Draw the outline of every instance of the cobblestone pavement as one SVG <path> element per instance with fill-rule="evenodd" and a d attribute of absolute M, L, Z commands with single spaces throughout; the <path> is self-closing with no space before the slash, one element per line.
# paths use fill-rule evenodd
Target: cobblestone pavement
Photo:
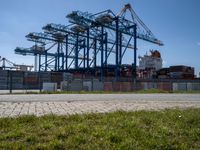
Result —
<path fill-rule="evenodd" d="M 114 94 L 116 95 L 110 94 L 80 94 L 73 94 L 69 95 L 0 95 L 0 117 L 13 117 L 23 115 L 33 115 L 40 116 L 48 114 L 65 115 L 78 114 L 95 112 L 100 113 L 111 112 L 119 110 L 127 111 L 148 110 L 159 110 L 169 108 L 177 108 L 175 107 L 184 108 L 189 108 L 191 107 L 196 108 L 200 108 L 200 94 Z"/>

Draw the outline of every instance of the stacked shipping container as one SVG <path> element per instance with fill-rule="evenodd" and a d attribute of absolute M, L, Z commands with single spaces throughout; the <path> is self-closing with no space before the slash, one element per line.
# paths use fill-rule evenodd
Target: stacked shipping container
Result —
<path fill-rule="evenodd" d="M 5 90 L 10 88 L 10 79 L 12 79 L 12 89 L 37 89 L 42 88 L 43 83 L 57 83 L 59 89 L 61 88 L 64 90 L 74 91 L 72 90 L 78 91 L 82 90 L 91 91 L 128 91 L 148 89 L 159 89 L 168 91 L 177 90 L 200 90 L 200 80 L 196 79 L 188 80 L 190 79 L 162 79 L 164 78 L 158 79 L 139 79 L 136 83 L 130 78 L 121 78 L 119 81 L 112 77 L 104 78 L 103 82 L 96 78 L 92 77 L 90 78 L 86 78 L 82 76 L 82 78 L 75 78 L 72 74 L 68 73 L 56 72 L 31 72 L 9 71 L 4 71 L 0 70 L 0 89 Z M 178 67 L 179 69 L 173 67 L 171 71 L 181 70 L 189 74 L 193 74 L 192 68 Z M 169 75 L 170 69 L 165 69 L 160 71 L 160 75 L 167 74 Z M 63 82 L 61 86 L 59 85 Z"/>

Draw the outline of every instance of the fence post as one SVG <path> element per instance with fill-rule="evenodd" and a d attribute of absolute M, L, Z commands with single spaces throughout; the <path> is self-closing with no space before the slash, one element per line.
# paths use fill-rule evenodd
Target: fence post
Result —
<path fill-rule="evenodd" d="M 41 83 L 41 79 L 40 70 L 38 73 L 38 78 L 39 86 L 40 94 L 42 90 Z"/>
<path fill-rule="evenodd" d="M 10 88 L 9 86 L 10 94 L 12 94 L 12 71 L 9 71 L 10 83 Z"/>
<path fill-rule="evenodd" d="M 81 82 L 82 86 L 81 91 L 84 91 L 83 78 L 83 74 L 82 72 L 81 78 Z"/>
<path fill-rule="evenodd" d="M 24 89 L 26 94 L 27 92 L 27 86 L 25 80 L 25 72 L 23 72 L 23 91 Z"/>
<path fill-rule="evenodd" d="M 92 89 L 90 90 L 94 91 L 93 82 L 93 76 L 91 80 L 92 84 L 92 88 L 91 86 Z"/>

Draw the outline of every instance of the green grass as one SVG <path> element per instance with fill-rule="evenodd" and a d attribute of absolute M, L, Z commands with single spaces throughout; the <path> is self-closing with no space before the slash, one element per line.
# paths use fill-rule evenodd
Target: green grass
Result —
<path fill-rule="evenodd" d="M 41 91 L 43 92 L 28 91 L 24 93 L 23 91 L 23 93 L 17 92 L 13 92 L 12 94 L 20 95 L 23 94 L 157 94 L 161 93 L 170 94 L 174 93 L 183 94 L 200 94 L 200 90 L 192 91 L 168 91 L 157 89 L 149 89 L 145 90 L 139 90 L 126 92 L 120 91 L 122 92 L 112 91 L 61 91 L 49 92 L 45 92 Z M 8 95 L 4 93 L 5 94 L 0 94 L 1 95 Z"/>
<path fill-rule="evenodd" d="M 107 149 L 120 149 L 124 150 L 133 149 L 158 149 L 162 150 L 169 149 L 200 149 L 200 109 L 189 109 L 185 110 L 173 109 L 175 110 L 153 111 L 123 112 L 117 112 L 105 114 L 91 114 L 67 116 L 46 116 L 40 117 L 30 116 L 26 116 L 15 118 L 0 118 L 0 149 L 56 149 L 60 150 L 65 149 L 85 149 L 89 150 L 100 149 L 104 150 Z"/>
<path fill-rule="evenodd" d="M 188 94 L 200 94 L 200 91 L 167 91 L 156 89 L 148 89 L 146 90 L 141 90 L 135 91 L 125 92 L 105 91 L 81 91 L 77 92 L 69 91 L 64 91 L 48 92 L 26 92 L 26 94 L 132 94 L 130 93 L 135 94 L 149 94 L 164 93 L 180 93 L 181 95 L 181 93 L 185 94 L 183 93 Z"/>

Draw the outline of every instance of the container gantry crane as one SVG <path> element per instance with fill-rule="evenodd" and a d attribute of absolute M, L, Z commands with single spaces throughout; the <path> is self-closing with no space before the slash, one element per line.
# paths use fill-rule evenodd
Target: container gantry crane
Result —
<path fill-rule="evenodd" d="M 42 71 L 53 70 L 57 71 L 66 69 L 64 65 L 65 61 L 64 58 L 68 58 L 73 59 L 77 58 L 78 59 L 85 59 L 81 56 L 76 55 L 75 57 L 73 54 L 74 45 L 76 45 L 76 42 L 77 41 L 72 38 L 69 38 L 67 41 L 68 44 L 73 46 L 70 53 L 66 56 L 64 53 L 65 45 L 66 43 L 65 38 L 66 37 L 61 34 L 56 33 L 56 34 L 39 33 L 33 32 L 34 33 L 29 33 L 26 37 L 28 41 L 31 41 L 35 43 L 35 45 L 30 48 L 22 48 L 18 47 L 15 49 L 15 53 L 17 54 L 26 55 L 30 55 L 39 56 L 39 69 L 37 70 Z M 78 41 L 78 45 L 80 47 L 78 48 L 83 47 L 83 45 L 82 41 Z M 54 48 L 56 48 L 56 53 L 50 52 L 48 52 Z M 42 58 L 43 56 L 45 60 L 43 64 L 42 62 Z M 55 63 L 55 65 L 50 65 L 53 63 Z M 37 45 L 40 44 L 40 46 Z M 51 67 L 54 66 L 54 68 Z M 48 44 L 48 48 L 47 46 Z"/>
<path fill-rule="evenodd" d="M 74 11 L 66 16 L 69 20 L 70 24 L 68 25 L 61 25 L 52 23 L 47 25 L 42 28 L 45 33 L 31 33 L 26 36 L 27 40 L 34 42 L 43 46 L 45 45 L 45 49 L 41 52 L 35 51 L 32 49 L 16 49 L 16 53 L 21 54 L 27 54 L 43 56 L 45 57 L 45 61 L 44 65 L 46 71 L 50 62 L 51 63 L 54 62 L 54 71 L 67 71 L 72 69 L 80 69 L 89 70 L 93 69 L 100 68 L 101 74 L 101 78 L 103 79 L 105 70 L 112 66 L 115 71 L 116 80 L 120 75 L 120 70 L 123 65 L 124 55 L 127 50 L 134 50 L 134 56 L 132 65 L 133 67 L 133 77 L 136 78 L 137 54 L 137 39 L 143 40 L 160 46 L 164 45 L 162 41 L 158 40 L 148 27 L 146 26 L 138 16 L 133 9 L 130 4 L 126 4 L 122 10 L 117 14 L 114 13 L 110 10 L 103 11 L 95 14 L 87 13 L 89 12 Z M 57 49 L 50 53 L 49 51 L 55 47 L 57 44 Z M 48 56 L 55 58 L 50 60 L 52 61 L 48 61 Z M 40 58 L 39 61 L 39 68 L 42 66 Z M 54 44 L 47 48 L 48 43 Z M 131 18 L 126 15 L 128 13 L 130 13 Z M 113 64 L 113 58 L 115 59 Z"/>
<path fill-rule="evenodd" d="M 67 36 L 70 35 L 77 36 L 77 33 L 80 37 L 85 38 L 85 41 L 90 44 L 87 44 L 87 59 L 88 61 L 89 59 L 90 53 L 89 55 L 90 50 L 94 50 L 95 52 L 94 44 L 95 42 L 93 41 L 100 42 L 102 40 L 101 37 L 102 36 L 97 33 L 99 32 L 95 33 L 93 32 L 88 38 L 87 33 L 83 32 L 83 30 L 82 29 L 80 34 L 80 32 L 76 32 L 74 31 L 76 26 L 72 27 L 74 32 L 73 32 L 67 27 L 63 25 L 55 24 L 47 24 L 47 25 L 43 27 L 43 29 L 45 32 L 52 33 L 52 32 L 54 33 L 61 32 Z M 111 53 L 115 53 L 115 51 L 113 49 L 114 46 L 112 45 L 115 45 L 115 41 L 112 39 L 104 38 L 104 42 L 106 40 L 108 45 L 109 44 L 112 46 L 108 47 L 107 46 L 108 54 L 109 56 Z M 92 67 L 92 62 L 94 62 L 94 58 L 97 57 L 93 55 L 93 60 L 92 58 L 90 63 L 89 60 L 87 63 L 87 67 Z M 128 44 L 124 42 L 121 46 L 123 47 L 127 47 L 133 49 L 133 45 L 130 44 L 126 45 Z M 95 66 L 94 63 L 93 66 Z M 98 50 L 97 53 L 98 55 Z M 105 32 L 104 34 L 106 34 Z"/>
<path fill-rule="evenodd" d="M 11 61 L 5 58 L 0 56 L 0 68 L 3 70 L 15 70 L 22 71 L 26 70 L 31 71 L 33 67 L 32 65 L 22 65 L 14 63 Z"/>
<path fill-rule="evenodd" d="M 110 10 L 107 10 L 96 14 L 92 14 L 85 12 L 78 11 L 74 11 L 66 16 L 69 18 L 70 23 L 78 24 L 78 25 L 88 29 L 88 30 L 94 28 L 101 28 L 103 34 L 104 30 L 111 30 L 115 32 L 115 53 L 116 59 L 115 57 L 116 63 L 115 61 L 116 71 L 116 77 L 119 76 L 119 71 L 120 67 L 122 64 L 123 53 L 122 52 L 122 42 L 125 41 L 129 41 L 128 45 L 132 38 L 134 39 L 134 61 L 133 65 L 134 71 L 133 71 L 135 78 L 136 76 L 136 65 L 137 52 L 136 54 L 137 48 L 137 39 L 139 39 L 147 41 L 157 45 L 162 46 L 163 42 L 157 39 L 153 34 L 137 15 L 133 9 L 132 8 L 130 4 L 126 4 L 122 11 L 116 15 Z M 104 53 L 103 46 L 102 44 L 101 57 L 101 65 L 103 71 L 104 65 Z M 131 15 L 131 20 L 125 17 L 127 16 L 125 15 L 127 11 L 129 11 Z M 105 51 L 105 61 L 107 61 L 107 57 L 106 50 Z M 129 36 L 129 40 L 126 40 L 125 36 Z"/>

